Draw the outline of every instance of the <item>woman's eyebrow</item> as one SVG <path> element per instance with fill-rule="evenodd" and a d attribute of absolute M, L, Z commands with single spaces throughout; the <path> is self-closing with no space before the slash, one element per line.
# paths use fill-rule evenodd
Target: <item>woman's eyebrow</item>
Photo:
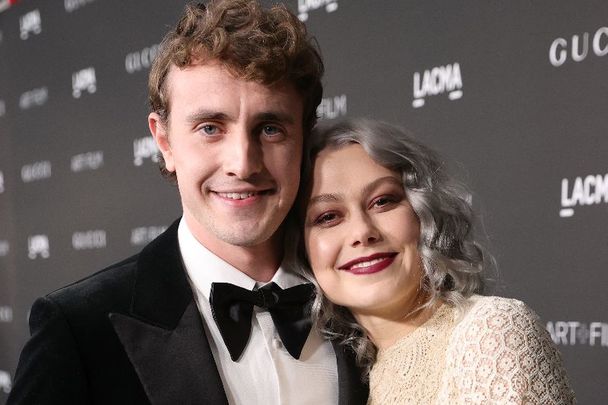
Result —
<path fill-rule="evenodd" d="M 373 181 L 368 184 L 362 189 L 362 193 L 363 195 L 368 194 L 371 192 L 380 185 L 384 183 L 391 183 L 395 185 L 402 186 L 402 185 L 401 181 L 393 176 L 384 176 Z"/>
<path fill-rule="evenodd" d="M 343 198 L 342 194 L 338 194 L 329 193 L 325 194 L 321 194 L 310 198 L 308 205 L 308 207 L 312 206 L 319 203 L 328 202 L 338 202 L 342 200 L 343 200 Z"/>
<path fill-rule="evenodd" d="M 325 193 L 311 197 L 308 203 L 308 207 L 312 206 L 319 203 L 334 202 L 339 202 L 344 200 L 344 195 L 340 193 Z M 368 194 L 376 188 L 383 183 L 391 183 L 395 185 L 402 186 L 401 181 L 393 176 L 385 176 L 375 180 L 364 186 L 362 190 L 362 194 Z"/>

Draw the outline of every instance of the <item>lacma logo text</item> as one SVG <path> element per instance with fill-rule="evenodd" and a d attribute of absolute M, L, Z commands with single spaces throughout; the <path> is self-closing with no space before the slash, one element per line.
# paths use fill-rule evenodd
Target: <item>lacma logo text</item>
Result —
<path fill-rule="evenodd" d="M 159 151 L 154 140 L 151 136 L 146 136 L 146 137 L 135 139 L 133 143 L 134 159 L 134 166 L 142 166 L 144 159 L 150 159 L 154 162 L 158 162 L 158 155 Z"/>
<path fill-rule="evenodd" d="M 608 203 L 608 173 L 604 175 L 589 175 L 584 177 L 576 177 L 570 186 L 570 181 L 566 178 L 562 179 L 561 186 L 561 204 L 560 217 L 570 217 L 574 215 L 574 207 L 578 206 L 593 205 L 604 203 Z"/>
<path fill-rule="evenodd" d="M 582 345 L 608 347 L 608 323 L 598 322 L 583 323 L 576 321 L 557 321 L 553 322 L 547 322 L 546 328 L 549 332 L 554 343 L 558 345 L 567 345 L 565 346 Z"/>
<path fill-rule="evenodd" d="M 577 34 L 572 35 L 570 42 L 564 38 L 556 38 L 549 47 L 549 60 L 552 65 L 556 67 L 562 66 L 568 59 L 568 55 L 574 62 L 580 62 L 586 59 L 589 53 L 589 49 L 591 44 L 591 49 L 596 56 L 600 57 L 608 55 L 608 27 L 601 27 L 591 36 L 589 32 L 585 32 L 581 35 Z"/>
<path fill-rule="evenodd" d="M 4 100 L 0 100 L 0 117 L 4 116 L 6 113 L 6 105 Z"/>
<path fill-rule="evenodd" d="M 308 19 L 310 11 L 316 10 L 322 7 L 325 7 L 326 12 L 329 13 L 336 11 L 338 8 L 338 0 L 298 0 L 298 17 L 301 21 L 305 21 Z"/>
<path fill-rule="evenodd" d="M 320 119 L 334 119 L 341 116 L 345 116 L 347 113 L 347 96 L 344 94 L 338 96 L 323 98 L 317 108 L 317 114 Z"/>
<path fill-rule="evenodd" d="M 41 235 L 33 235 L 28 237 L 28 257 L 33 260 L 39 256 L 45 259 L 50 257 L 50 251 L 49 240 L 47 235 L 39 234 Z"/>
<path fill-rule="evenodd" d="M 4 176 L 2 171 L 0 171 L 0 193 L 3 193 L 5 191 L 4 182 Z"/>
<path fill-rule="evenodd" d="M 97 89 L 95 70 L 93 67 L 88 67 L 72 74 L 72 86 L 73 90 L 72 94 L 74 98 L 79 98 L 84 91 L 86 91 L 91 94 L 95 93 Z"/>
<path fill-rule="evenodd" d="M 425 97 L 438 95 L 448 93 L 449 100 L 456 100 L 462 98 L 463 94 L 463 84 L 461 71 L 459 63 L 454 63 L 443 66 L 435 67 L 426 70 L 422 73 L 416 71 L 413 76 L 413 97 L 412 106 L 416 109 L 425 105 Z"/>
<path fill-rule="evenodd" d="M 37 35 L 41 33 L 41 16 L 39 10 L 35 9 L 20 17 L 20 38 L 23 40 L 27 40 L 30 34 L 34 34 Z"/>

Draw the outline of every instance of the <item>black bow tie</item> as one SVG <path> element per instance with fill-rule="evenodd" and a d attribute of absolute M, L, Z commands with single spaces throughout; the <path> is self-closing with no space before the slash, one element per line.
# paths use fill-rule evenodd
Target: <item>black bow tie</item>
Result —
<path fill-rule="evenodd" d="M 303 284 L 283 290 L 273 282 L 257 290 L 252 291 L 227 283 L 211 283 L 210 302 L 213 316 L 233 361 L 237 361 L 247 344 L 251 330 L 251 319 L 254 305 L 267 309 L 270 313 L 276 328 L 285 348 L 295 359 L 299 359 L 303 347 L 310 331 L 312 324 L 310 317 L 310 303 L 314 295 L 314 288 L 312 284 Z"/>

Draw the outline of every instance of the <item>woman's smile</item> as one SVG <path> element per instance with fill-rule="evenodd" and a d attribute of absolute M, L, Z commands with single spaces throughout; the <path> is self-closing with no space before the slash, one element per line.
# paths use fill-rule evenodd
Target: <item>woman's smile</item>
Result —
<path fill-rule="evenodd" d="M 344 270 L 354 274 L 371 274 L 379 272 L 383 270 L 392 264 L 397 254 L 396 252 L 383 252 L 381 253 L 376 253 L 366 257 L 360 257 L 350 261 L 337 268 L 340 270 Z"/>

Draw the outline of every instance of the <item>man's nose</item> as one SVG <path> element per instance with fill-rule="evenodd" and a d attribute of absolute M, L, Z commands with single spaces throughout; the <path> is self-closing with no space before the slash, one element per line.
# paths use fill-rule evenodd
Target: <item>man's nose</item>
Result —
<path fill-rule="evenodd" d="M 241 129 L 231 134 L 231 141 L 226 145 L 228 149 L 225 155 L 224 167 L 227 175 L 236 177 L 240 179 L 247 179 L 261 172 L 263 168 L 263 152 L 259 140 L 254 138 L 251 134 L 246 131 Z"/>

